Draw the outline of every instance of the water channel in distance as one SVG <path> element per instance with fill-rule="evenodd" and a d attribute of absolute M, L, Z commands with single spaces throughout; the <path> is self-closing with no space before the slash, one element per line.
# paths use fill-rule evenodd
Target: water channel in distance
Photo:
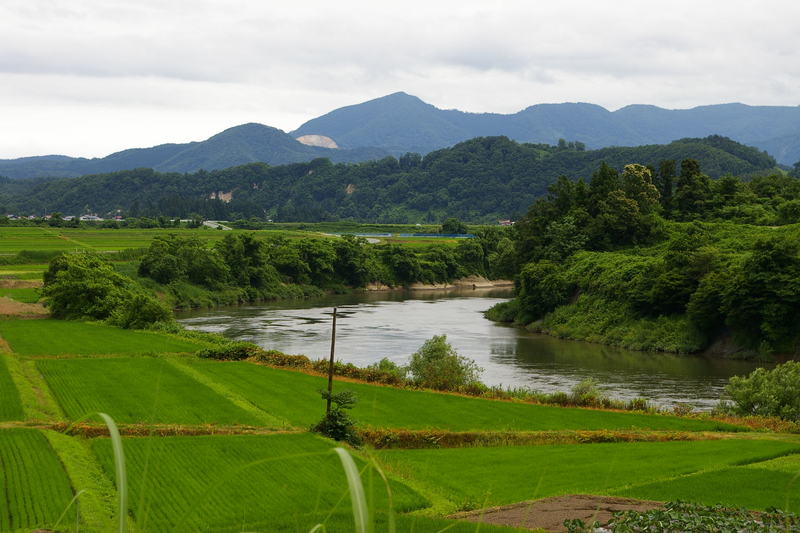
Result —
<path fill-rule="evenodd" d="M 187 328 L 220 333 L 229 338 L 253 342 L 267 349 L 276 349 L 289 354 L 304 354 L 313 359 L 329 357 L 332 307 L 338 307 L 336 359 L 363 366 L 387 357 L 401 365 L 431 336 L 444 334 L 461 355 L 474 359 L 484 370 L 480 380 L 489 385 L 522 386 L 545 392 L 568 391 L 577 383 L 589 377 L 594 377 L 613 398 L 628 399 L 641 396 L 665 407 L 683 401 L 705 411 L 715 405 L 729 376 L 747 374 L 758 366 L 750 362 L 627 350 L 577 341 L 563 340 L 492 322 L 484 318 L 482 312 L 498 302 L 505 301 L 511 296 L 509 289 L 467 290 L 452 291 L 374 292 L 329 296 L 304 300 L 287 300 L 265 304 L 220 308 L 179 313 L 178 318 Z"/>

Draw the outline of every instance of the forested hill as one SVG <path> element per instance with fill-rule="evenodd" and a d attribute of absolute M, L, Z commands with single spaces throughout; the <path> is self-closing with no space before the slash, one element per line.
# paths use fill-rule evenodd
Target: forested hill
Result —
<path fill-rule="evenodd" d="M 400 92 L 355 105 L 340 108 L 304 124 L 291 135 L 318 134 L 331 137 L 342 147 L 376 146 L 386 149 L 397 155 L 410 151 L 425 153 L 477 136 L 504 135 L 519 142 L 554 143 L 560 138 L 577 140 L 592 148 L 666 143 L 678 138 L 722 135 L 769 152 L 782 164 L 791 165 L 800 159 L 800 106 L 751 106 L 740 104 L 710 105 L 681 110 L 669 110 L 649 105 L 631 105 L 613 112 L 594 104 L 582 103 L 538 104 L 512 114 L 476 113 L 439 109 L 413 96 Z"/>
<path fill-rule="evenodd" d="M 520 144 L 503 137 L 478 138 L 422 156 L 415 154 L 355 164 L 335 164 L 326 159 L 272 167 L 260 162 L 211 172 L 201 171 L 193 174 L 161 173 L 146 169 L 53 180 L 0 180 L 0 212 L 79 214 L 88 211 L 103 214 L 120 209 L 125 215 L 142 216 L 165 215 L 183 217 L 195 212 L 216 219 L 268 217 L 278 221 L 312 221 L 349 219 L 371 222 L 435 222 L 452 215 L 475 223 L 523 215 L 534 200 L 546 194 L 547 188 L 561 176 L 588 179 L 603 161 L 618 169 L 629 163 L 640 163 L 658 169 L 664 160 L 696 159 L 705 173 L 715 178 L 727 173 L 742 176 L 769 173 L 776 165 L 769 155 L 721 137 L 679 140 L 667 145 L 585 150 L 577 143 L 564 143 L 560 146 Z M 225 202 L 211 198 L 222 192 Z"/>
<path fill-rule="evenodd" d="M 264 162 L 275 165 L 307 161 L 321 157 L 328 158 L 336 162 L 354 162 L 385 157 L 389 153 L 383 149 L 363 148 L 337 150 L 304 145 L 279 129 L 253 123 L 230 128 L 203 141 L 180 144 L 165 144 L 149 148 L 138 148 L 121 151 L 102 158 L 87 159 L 62 156 L 29 157 L 9 160 L 0 160 L 0 175 L 15 178 L 48 177 L 69 177 L 147 167 L 166 172 L 193 172 L 201 169 L 214 170 L 254 162 Z"/>

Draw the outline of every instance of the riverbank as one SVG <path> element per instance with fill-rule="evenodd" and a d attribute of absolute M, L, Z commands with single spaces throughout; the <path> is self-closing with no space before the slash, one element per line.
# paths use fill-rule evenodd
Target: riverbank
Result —
<path fill-rule="evenodd" d="M 409 290 L 413 291 L 432 290 L 473 289 L 514 288 L 514 281 L 501 279 L 494 280 L 490 280 L 484 277 L 474 275 L 457 279 L 447 283 L 413 283 L 406 286 L 391 286 L 377 282 L 369 283 L 364 289 L 368 291 L 396 291 Z"/>

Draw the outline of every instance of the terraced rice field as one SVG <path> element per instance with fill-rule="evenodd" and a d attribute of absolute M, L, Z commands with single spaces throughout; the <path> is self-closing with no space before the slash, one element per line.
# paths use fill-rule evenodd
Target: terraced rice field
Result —
<path fill-rule="evenodd" d="M 24 415 L 18 391 L 10 375 L 5 358 L 9 355 L 0 354 L 0 421 L 13 420 L 22 420 Z"/>
<path fill-rule="evenodd" d="M 763 508 L 782 503 L 790 473 L 774 471 L 774 475 L 764 475 L 760 462 L 789 453 L 800 454 L 800 443 L 765 440 L 715 440 L 696 442 L 663 442 L 594 444 L 424 450 L 390 450 L 378 452 L 378 457 L 403 478 L 413 479 L 457 504 L 472 502 L 480 507 L 505 504 L 562 494 L 617 494 L 636 498 L 662 500 L 676 499 L 695 500 L 687 496 L 704 495 L 702 501 L 710 504 L 723 503 Z M 737 483 L 749 480 L 778 482 L 777 487 L 758 484 L 747 490 Z M 754 499 L 751 494 L 762 490 L 765 496 Z M 750 467 L 728 467 L 744 463 L 755 463 Z M 740 476 L 730 476 L 731 471 L 741 472 Z M 792 501 L 796 503 L 798 495 L 796 488 Z"/>
<path fill-rule="evenodd" d="M 97 323 L 45 319 L 41 320 L 0 320 L 0 336 L 10 345 L 12 350 L 19 355 L 32 356 L 98 355 L 157 353 L 184 353 L 197 351 L 202 346 L 191 341 L 155 332 L 128 330 Z"/>
<path fill-rule="evenodd" d="M 351 505 L 347 493 L 345 476 L 338 458 L 332 451 L 332 442 L 307 434 L 288 435 L 143 438 L 125 439 L 133 515 L 139 528 L 149 531 L 208 531 L 228 528 L 243 531 L 275 531 L 285 527 L 309 531 L 319 517 L 336 511 L 348 512 Z M 404 485 L 392 483 L 394 501 L 397 511 L 407 511 L 427 506 L 427 500 Z M 92 446 L 107 473 L 113 476 L 113 459 L 109 439 L 94 439 Z M 375 486 L 375 508 L 386 508 L 385 489 Z"/>
<path fill-rule="evenodd" d="M 45 437 L 36 430 L 24 429 L 0 429 L 0 531 L 27 531 L 41 527 L 54 525 L 73 497 L 73 493 L 70 482 L 59 461 Z M 74 513 L 69 517 L 74 520 Z"/>
<path fill-rule="evenodd" d="M 341 382 L 337 386 L 340 390 L 351 389 L 358 395 L 358 402 L 352 412 L 353 417 L 366 426 L 418 429 L 436 428 L 458 431 L 493 429 L 530 430 L 613 429 L 641 428 L 671 430 L 732 430 L 733 426 L 712 422 L 659 416 L 580 409 L 570 409 L 566 417 L 564 409 L 559 407 L 503 402 L 362 384 Z M 324 378 L 242 362 L 219 362 L 187 359 L 195 368 L 237 392 L 260 408 L 297 426 L 306 427 L 319 419 L 320 391 L 327 385 Z"/>
<path fill-rule="evenodd" d="M 69 419 L 77 420 L 90 413 L 105 412 L 121 423 L 208 424 L 212 423 L 223 424 L 265 425 L 267 418 L 259 417 L 235 405 L 206 386 L 194 380 L 160 358 L 142 357 L 138 358 L 107 358 L 39 359 L 36 363 L 58 402 Z"/>

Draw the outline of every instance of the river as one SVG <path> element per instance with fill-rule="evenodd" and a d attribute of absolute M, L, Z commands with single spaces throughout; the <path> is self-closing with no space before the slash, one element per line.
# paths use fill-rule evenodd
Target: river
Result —
<path fill-rule="evenodd" d="M 612 398 L 629 399 L 641 396 L 665 407 L 682 401 L 705 411 L 716 404 L 729 376 L 749 373 L 758 365 L 748 362 L 633 351 L 577 341 L 562 340 L 489 321 L 481 313 L 496 303 L 507 300 L 510 295 L 507 289 L 473 291 L 373 292 L 236 307 L 229 307 L 180 313 L 177 319 L 188 328 L 219 333 L 233 339 L 251 341 L 265 348 L 317 358 L 327 358 L 329 354 L 332 307 L 338 307 L 336 354 L 337 359 L 363 366 L 385 357 L 401 364 L 430 337 L 444 334 L 461 355 L 474 359 L 484 369 L 481 380 L 490 385 L 523 386 L 545 392 L 568 391 L 577 383 L 589 377 L 595 378 Z"/>

